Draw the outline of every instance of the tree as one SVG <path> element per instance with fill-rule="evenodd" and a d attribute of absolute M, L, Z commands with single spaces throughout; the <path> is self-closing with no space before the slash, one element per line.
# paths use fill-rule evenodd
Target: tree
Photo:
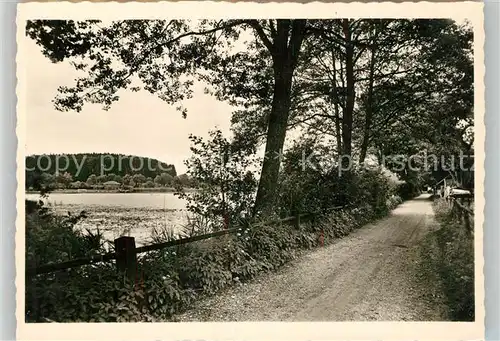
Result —
<path fill-rule="evenodd" d="M 108 181 L 108 179 L 106 175 L 101 175 L 96 177 L 97 184 L 102 184 L 107 181 Z"/>
<path fill-rule="evenodd" d="M 132 176 L 129 174 L 125 174 L 122 179 L 122 184 L 126 186 L 130 185 L 130 183 L 132 180 Z"/>
<path fill-rule="evenodd" d="M 472 49 L 472 32 L 467 25 L 460 26 L 450 20 L 437 20 L 431 21 L 415 20 L 409 28 L 408 34 L 421 43 L 420 53 L 413 57 L 414 65 L 412 72 L 407 73 L 397 79 L 389 79 L 377 86 L 374 101 L 377 110 L 374 116 L 374 129 L 370 133 L 372 142 L 381 155 L 402 154 L 408 157 L 424 150 L 429 154 L 437 157 L 436 167 L 460 169 L 458 154 L 462 152 L 467 155 L 473 154 L 471 149 L 472 143 L 467 132 L 473 124 L 473 72 Z M 399 170 L 400 177 L 414 183 L 421 181 L 431 173 L 441 174 L 425 168 L 424 159 L 414 159 L 421 171 L 415 172 L 406 167 Z M 466 172 L 463 178 L 470 177 L 470 172 Z M 459 177 L 458 173 L 452 176 Z"/>
<path fill-rule="evenodd" d="M 183 187 L 189 187 L 190 185 L 190 179 L 188 175 L 186 174 L 182 174 L 180 175 L 175 177 L 173 181 L 175 183 Z"/>
<path fill-rule="evenodd" d="M 154 184 L 160 186 L 162 185 L 162 181 L 160 175 L 157 175 L 154 179 Z"/>
<path fill-rule="evenodd" d="M 167 173 L 161 173 L 161 174 L 155 177 L 154 182 L 159 185 L 164 186 L 171 186 L 173 182 L 174 178 L 174 177 Z"/>
<path fill-rule="evenodd" d="M 55 176 L 49 173 L 44 172 L 44 173 L 41 174 L 41 181 L 40 179 L 41 186 L 43 189 L 48 190 L 54 189 L 56 185 L 56 180 Z"/>
<path fill-rule="evenodd" d="M 409 20 L 388 20 L 368 19 L 352 20 L 341 19 L 330 22 L 326 21 L 315 22 L 315 29 L 323 32 L 326 38 L 321 40 L 311 40 L 306 45 L 304 54 L 310 55 L 310 62 L 304 65 L 300 72 L 300 77 L 303 83 L 302 87 L 309 95 L 308 100 L 315 99 L 317 106 L 301 106 L 301 112 L 297 117 L 297 123 L 306 125 L 313 135 L 319 133 L 333 138 L 338 155 L 348 158 L 352 156 L 353 147 L 356 147 L 357 134 L 364 132 L 368 133 L 371 128 L 373 84 L 377 79 L 399 73 L 387 66 L 389 55 L 394 60 L 400 57 L 405 58 L 399 51 L 404 44 L 394 37 L 394 32 L 398 31 L 400 25 L 405 26 Z M 365 158 L 363 144 L 368 144 L 368 138 L 362 142 L 360 160 Z M 384 55 L 385 63 L 381 61 L 380 55 Z M 362 116 L 364 110 L 366 114 L 363 122 Z"/>
<path fill-rule="evenodd" d="M 216 230 L 238 222 L 243 218 L 249 218 L 252 213 L 254 196 L 257 184 L 254 175 L 247 170 L 255 160 L 246 150 L 238 148 L 225 138 L 220 130 L 210 131 L 210 138 L 206 141 L 199 137 L 190 135 L 193 155 L 185 163 L 188 169 L 187 174 L 183 174 L 176 177 L 176 195 L 187 200 L 187 209 L 192 213 L 201 215 L 213 224 L 212 228 Z M 197 192 L 185 192 L 184 188 L 190 184 L 193 179 L 197 184 Z"/>
<path fill-rule="evenodd" d="M 292 80 L 299 57 L 300 49 L 306 33 L 306 20 L 277 20 L 275 29 L 273 23 L 269 24 L 271 39 L 267 37 L 261 25 L 254 21 L 252 26 L 268 50 L 272 58 L 274 82 L 273 97 L 267 130 L 265 153 L 256 199 L 254 214 L 262 212 L 263 215 L 271 214 L 276 204 L 277 194 L 277 182 L 280 166 L 281 155 L 285 139 L 291 103 Z"/>
<path fill-rule="evenodd" d="M 404 137 L 406 133 L 399 129 L 395 130 L 393 125 L 400 124 L 419 140 L 428 140 L 427 133 L 434 131 L 428 127 L 437 125 L 452 126 L 457 125 L 456 119 L 468 119 L 462 114 L 456 115 L 449 110 L 437 109 L 428 99 L 435 99 L 455 98 L 447 106 L 467 111 L 471 101 L 463 101 L 463 96 L 470 96 L 472 68 L 469 56 L 473 56 L 470 50 L 471 35 L 470 30 L 449 20 L 362 20 L 351 21 L 348 26 L 341 20 L 331 22 L 322 21 L 314 26 L 318 30 L 323 30 L 329 39 L 308 40 L 304 47 L 303 55 L 309 56 L 308 63 L 302 63 L 297 76 L 301 91 L 307 94 L 306 105 L 299 105 L 300 112 L 293 116 L 292 125 L 305 127 L 309 134 L 332 138 L 337 150 L 348 154 L 350 148 L 354 148 L 353 156 L 359 156 L 359 163 L 363 163 L 371 146 L 376 148 L 378 139 Z M 353 74 L 355 101 L 354 111 L 347 110 L 347 83 L 347 46 L 346 29 L 351 30 L 353 51 Z M 447 95 L 449 84 L 453 84 L 454 98 Z M 436 112 L 443 113 L 439 119 L 435 121 Z M 351 138 L 352 147 L 347 146 Z M 302 96 L 297 96 L 299 104 Z M 468 123 L 461 128 L 467 129 Z M 458 90 L 457 84 L 463 89 Z"/>
<path fill-rule="evenodd" d="M 97 176 L 95 174 L 91 174 L 86 181 L 87 185 L 92 186 L 96 185 L 97 183 Z"/>
<path fill-rule="evenodd" d="M 73 180 L 73 178 L 70 173 L 66 172 L 62 173 L 60 173 L 55 176 L 55 181 L 60 184 L 64 186 L 62 187 L 67 187 Z"/>
<path fill-rule="evenodd" d="M 132 180 L 133 180 L 135 184 L 140 185 L 146 182 L 146 177 L 142 174 L 135 174 L 132 176 Z"/>
<path fill-rule="evenodd" d="M 26 182 L 27 188 L 31 187 L 34 181 L 41 173 L 46 172 L 53 174 L 60 173 L 63 166 L 65 171 L 70 174 L 74 180 L 86 182 L 88 178 L 91 174 L 100 174 L 106 169 L 106 181 L 114 181 L 121 182 L 121 176 L 135 173 L 131 166 L 136 167 L 140 166 L 141 159 L 143 165 L 148 165 L 148 167 L 143 167 L 140 173 L 146 176 L 153 177 L 166 170 L 170 175 L 176 175 L 175 167 L 161 162 L 155 159 L 145 158 L 115 154 L 81 153 L 76 154 L 29 155 L 25 158 L 26 164 Z"/>

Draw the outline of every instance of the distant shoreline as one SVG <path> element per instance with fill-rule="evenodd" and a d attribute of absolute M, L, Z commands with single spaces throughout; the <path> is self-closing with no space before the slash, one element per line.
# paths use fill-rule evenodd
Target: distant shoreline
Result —
<path fill-rule="evenodd" d="M 83 194 L 90 193 L 95 194 L 104 193 L 102 194 L 113 193 L 127 194 L 134 193 L 174 193 L 175 189 L 171 187 L 164 187 L 160 188 L 135 188 L 129 191 L 120 191 L 116 189 L 59 189 L 50 191 L 49 195 L 52 194 Z M 27 190 L 29 191 L 25 191 L 25 194 L 39 194 L 39 191 L 31 191 Z M 184 190 L 187 192 L 192 192 L 197 190 L 190 188 L 185 188 Z"/>

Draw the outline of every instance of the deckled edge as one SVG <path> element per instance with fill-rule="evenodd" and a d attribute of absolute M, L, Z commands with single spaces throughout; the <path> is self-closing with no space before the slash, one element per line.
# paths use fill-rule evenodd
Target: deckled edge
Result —
<path fill-rule="evenodd" d="M 16 267 L 15 278 L 16 298 L 15 296 L 16 308 L 15 312 L 16 322 L 16 337 L 18 337 L 21 329 L 25 328 L 25 242 L 25 163 L 26 131 L 26 103 L 27 87 L 24 66 L 25 68 L 27 58 L 24 45 L 18 43 L 25 37 L 23 14 L 18 3 L 16 17 L 16 58 L 15 62 L 16 68 L 16 130 L 15 128 L 17 142 L 16 159 L 16 180 L 17 184 L 16 193 L 16 210 L 15 233 L 15 263 Z"/>
<path fill-rule="evenodd" d="M 481 250 L 479 254 L 475 252 L 475 262 L 480 261 L 481 263 L 477 273 L 480 274 L 482 283 L 478 283 L 475 279 L 475 285 L 479 284 L 483 298 L 480 298 L 481 306 L 477 308 L 475 313 L 481 317 L 483 329 L 483 333 L 482 338 L 485 339 L 486 323 L 486 317 L 485 304 L 486 296 L 485 291 L 486 287 L 485 274 L 485 268 L 486 264 L 485 260 L 484 235 L 486 199 L 485 187 L 486 171 L 486 154 L 487 150 L 486 145 L 486 79 L 485 52 L 486 34 L 484 22 L 484 3 L 481 3 L 481 14 L 482 24 L 477 29 L 482 40 L 477 48 L 480 53 L 480 61 L 477 63 L 478 67 L 476 70 L 476 45 L 474 45 L 474 72 L 478 73 L 477 78 L 481 83 L 481 96 L 478 101 L 481 106 L 481 130 L 477 132 L 478 121 L 475 114 L 474 121 L 475 135 L 481 134 L 482 141 L 480 141 L 482 146 L 481 150 L 482 158 L 480 164 L 481 174 L 478 174 L 482 188 L 481 192 L 481 203 L 480 207 L 475 207 L 476 213 L 480 210 L 481 219 L 477 227 L 480 233 Z M 477 36 L 474 36 L 474 43 L 476 43 Z M 475 236 L 474 245 L 478 244 Z M 476 105 L 474 105 L 474 113 L 476 113 Z M 474 83 L 474 89 L 476 89 L 476 80 Z M 475 147 L 474 153 L 476 156 L 477 150 Z M 475 180 L 475 187 L 477 187 L 477 183 Z M 476 298 L 476 302 L 480 301 Z M 477 137 L 474 138 L 476 142 Z"/>
<path fill-rule="evenodd" d="M 53 0 L 47 1 L 24 1 L 17 4 L 22 6 L 30 4 L 35 5 L 57 6 L 62 5 L 94 5 L 98 6 L 121 5 L 125 6 L 132 5 L 171 4 L 184 4 L 189 5 L 201 2 L 209 6 L 218 5 L 243 5 L 248 4 L 294 6 L 311 6 L 316 4 L 345 6 L 348 5 L 352 6 L 361 5 L 375 5 L 379 6 L 390 5 L 418 5 L 422 6 L 429 5 L 449 5 L 451 6 L 456 3 L 465 4 L 482 4 L 484 8 L 484 2 L 480 0 L 461 0 L 423 1 L 410 1 L 406 0 L 394 1 L 376 1 L 372 0 L 362 1 L 354 1 L 346 0 L 336 1 L 332 0 L 328 1 L 309 0 L 305 1 L 274 1 L 258 0 L 254 1 L 240 0 L 159 0 L 131 1 L 127 0 L 119 1 L 114 0 L 110 1 L 106 0 L 100 1 L 84 0 L 86 1 L 72 0 L 65 0 L 63 1 Z M 428 18 L 439 18 L 429 12 Z M 359 16 L 348 16 L 351 18 L 356 18 Z M 374 15 L 373 18 L 381 16 Z M 366 15 L 362 18 L 368 18 Z"/>
<path fill-rule="evenodd" d="M 316 0 L 296 1 L 277 1 L 257 0 L 253 1 L 241 0 L 207 0 L 206 3 L 250 3 L 273 4 L 307 4 L 319 2 L 319 3 L 352 4 L 357 4 L 378 3 L 382 4 L 387 3 L 393 3 L 397 4 L 404 3 L 458 3 L 471 2 L 484 3 L 480 0 L 452 0 L 430 1 L 410 1 L 406 0 L 392 1 L 375 1 L 371 0 L 363 1 L 352 1 L 348 0 L 332 1 L 320 1 Z M 88 0 L 84 1 L 76 0 L 66 0 L 62 1 L 54 0 L 47 0 L 45 1 L 21 1 L 20 4 L 29 3 L 103 3 L 116 3 L 120 4 L 129 3 L 137 4 L 148 3 L 162 3 L 195 2 L 199 2 L 199 0 L 174 0 L 168 1 L 162 0 L 158 1 L 152 0 L 136 1 L 123 0 L 125 1 L 118 1 L 98 0 L 94 1 Z"/>
<path fill-rule="evenodd" d="M 15 85 L 16 107 L 16 128 L 15 130 L 17 143 L 16 156 L 16 205 L 15 234 L 15 252 L 14 250 L 15 258 L 15 275 L 14 279 L 16 310 L 15 308 L 16 328 L 16 338 L 19 334 L 20 325 L 25 321 L 19 321 L 20 310 L 23 307 L 19 303 L 20 296 L 25 294 L 19 292 L 21 286 L 19 282 L 21 279 L 19 265 L 19 249 L 21 245 L 19 245 L 20 234 L 19 227 L 21 223 L 21 219 L 20 190 L 19 190 L 21 181 L 20 176 L 20 168 L 21 164 L 19 159 L 21 154 L 22 142 L 20 138 L 19 138 L 22 122 L 20 118 L 20 104 L 21 102 L 19 98 L 21 93 L 19 71 L 19 61 L 22 57 L 21 56 L 19 43 L 20 35 L 19 25 L 20 25 L 19 5 L 18 3 L 16 14 L 16 58 L 15 62 L 16 68 L 15 73 L 16 87 Z"/>

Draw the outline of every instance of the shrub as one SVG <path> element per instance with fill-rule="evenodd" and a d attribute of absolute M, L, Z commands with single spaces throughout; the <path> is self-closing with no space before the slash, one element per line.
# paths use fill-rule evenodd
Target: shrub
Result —
<path fill-rule="evenodd" d="M 109 293 L 107 285 L 110 281 L 105 279 L 115 275 L 117 271 L 109 272 L 109 267 L 105 266 L 86 266 L 57 273 L 39 275 L 32 278 L 27 277 L 26 286 L 26 320 L 31 321 L 42 321 L 46 318 L 59 321 L 80 320 L 87 320 L 93 316 L 99 316 L 100 304 L 105 301 Z M 30 268 L 49 263 L 55 263 L 85 257 L 91 254 L 104 252 L 104 241 L 100 233 L 92 233 L 88 231 L 80 231 L 75 228 L 76 223 L 85 217 L 84 211 L 78 215 L 57 216 L 40 202 L 26 214 L 26 267 Z M 95 283 L 102 283 L 98 291 L 95 287 Z"/>
<path fill-rule="evenodd" d="M 314 169 L 305 171 L 297 165 L 292 157 L 297 157 L 293 154 L 285 165 L 280 184 L 280 191 L 279 212 L 281 216 L 289 216 L 294 215 L 298 212 L 328 212 L 332 207 L 345 206 L 362 210 L 368 210 L 375 215 L 381 217 L 387 214 L 389 209 L 387 203 L 393 192 L 393 186 L 387 176 L 378 169 L 370 169 L 361 167 L 345 173 L 341 176 L 335 171 L 324 174 Z"/>
<path fill-rule="evenodd" d="M 393 195 L 388 198 L 386 203 L 387 207 L 391 210 L 395 208 L 403 202 L 403 201 L 400 196 L 396 195 Z"/>
<path fill-rule="evenodd" d="M 196 185 L 196 191 L 185 192 L 183 184 L 177 185 L 175 195 L 187 201 L 187 210 L 194 214 L 204 217 L 210 221 L 212 230 L 219 230 L 231 225 L 236 225 L 240 218 L 250 215 L 253 207 L 254 194 L 258 185 L 253 173 L 247 170 L 255 163 L 254 157 L 248 150 L 244 150 L 225 138 L 220 130 L 209 132 L 210 138 L 207 140 L 191 135 L 190 139 L 192 143 L 191 150 L 193 154 L 191 158 L 185 161 L 188 176 Z"/>
<path fill-rule="evenodd" d="M 75 229 L 75 225 L 87 216 L 83 210 L 80 214 L 74 215 L 69 213 L 65 216 L 59 216 L 52 213 L 49 208 L 45 207 L 41 201 L 33 207 L 33 203 L 29 204 L 31 208 L 27 214 L 25 219 L 26 227 L 25 241 L 26 245 L 26 262 L 27 266 L 35 266 L 52 262 L 60 262 L 83 257 L 104 251 L 104 240 L 100 232 L 94 233 L 90 231 L 82 231 Z"/>
<path fill-rule="evenodd" d="M 133 286 L 125 281 L 116 271 L 113 264 L 101 264 L 96 266 L 86 266 L 57 273 L 37 276 L 28 282 L 26 290 L 26 318 L 28 322 L 41 322 L 46 321 L 69 322 L 89 321 L 102 322 L 132 322 L 142 320 L 152 320 L 145 310 L 141 309 L 140 300 L 143 295 L 140 290 L 134 290 Z"/>
<path fill-rule="evenodd" d="M 416 184 L 408 182 L 404 182 L 404 183 L 399 184 L 397 188 L 397 195 L 403 200 L 407 200 L 411 199 L 415 197 L 420 193 L 419 186 Z"/>

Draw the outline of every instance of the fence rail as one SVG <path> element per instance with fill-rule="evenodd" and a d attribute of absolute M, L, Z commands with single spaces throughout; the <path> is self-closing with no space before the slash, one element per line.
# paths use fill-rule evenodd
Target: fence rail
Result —
<path fill-rule="evenodd" d="M 94 255 L 89 257 L 76 259 L 64 262 L 58 263 L 52 263 L 44 265 L 37 267 L 29 268 L 25 271 L 28 276 L 32 276 L 40 274 L 49 273 L 76 267 L 93 264 L 101 262 L 106 262 L 117 258 L 115 252 L 110 253 L 99 255 Z"/>
<path fill-rule="evenodd" d="M 135 237 L 120 237 L 114 240 L 115 251 L 106 254 L 98 255 L 94 255 L 89 257 L 71 260 L 65 262 L 48 264 L 36 267 L 27 268 L 26 273 L 27 277 L 32 277 L 40 274 L 44 274 L 86 265 L 115 260 L 118 269 L 126 273 L 128 277 L 134 278 L 137 266 L 137 254 L 158 250 L 169 247 L 181 245 L 230 234 L 234 234 L 241 230 L 242 226 L 210 233 L 172 240 L 165 242 L 138 247 L 135 247 Z M 249 226 L 253 228 L 276 224 L 295 222 L 296 226 L 300 225 L 301 219 L 312 217 L 315 214 L 307 213 L 281 219 L 257 223 Z M 335 207 L 331 209 L 340 209 L 343 207 Z"/>

